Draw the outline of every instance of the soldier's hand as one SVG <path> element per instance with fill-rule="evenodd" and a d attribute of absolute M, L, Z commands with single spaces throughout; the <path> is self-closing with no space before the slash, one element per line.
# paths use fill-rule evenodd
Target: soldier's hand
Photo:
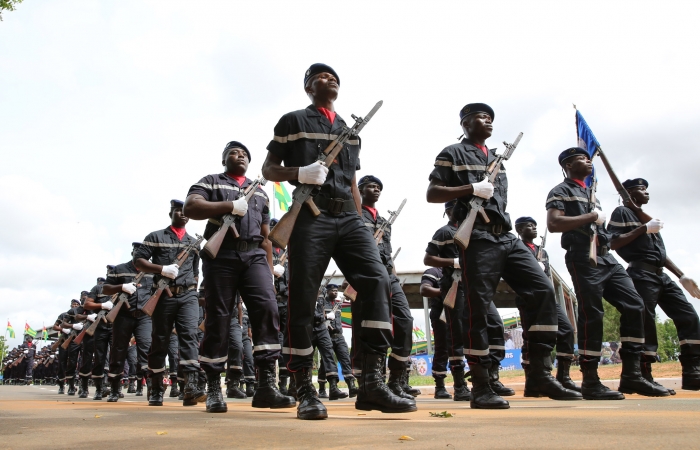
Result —
<path fill-rule="evenodd" d="M 130 295 L 134 293 L 137 289 L 135 284 L 132 282 L 128 283 L 126 283 L 122 284 L 122 288 L 121 286 L 122 291 Z"/>
<path fill-rule="evenodd" d="M 62 328 L 62 332 L 65 334 L 70 334 L 71 330 L 70 328 Z"/>
<path fill-rule="evenodd" d="M 646 225 L 647 230 L 647 234 L 652 234 L 657 233 L 663 228 L 664 224 L 663 222 L 658 219 L 651 219 Z"/>
<path fill-rule="evenodd" d="M 73 329 L 79 331 L 83 329 L 83 324 L 81 323 L 76 323 L 72 325 L 72 327 Z"/>
<path fill-rule="evenodd" d="M 27 350 L 26 348 L 24 351 L 24 354 L 28 354 L 29 352 L 28 348 Z"/>
<path fill-rule="evenodd" d="M 298 180 L 300 183 L 307 184 L 322 185 L 325 181 L 327 177 L 328 172 L 328 168 L 324 166 L 319 162 L 314 163 L 303 167 L 299 167 L 298 172 Z"/>
<path fill-rule="evenodd" d="M 284 275 L 285 270 L 283 266 L 279 264 L 278 264 L 273 267 L 273 272 L 275 276 L 279 278 L 280 277 Z"/>
<path fill-rule="evenodd" d="M 237 215 L 242 217 L 243 216 L 247 213 L 248 208 L 248 204 L 244 196 L 234 201 L 232 201 L 232 214 Z"/>
<path fill-rule="evenodd" d="M 474 195 L 478 197 L 482 198 L 486 200 L 490 199 L 493 195 L 494 191 L 494 186 L 486 179 L 477 183 L 473 183 L 472 186 L 474 191 Z"/>
<path fill-rule="evenodd" d="M 685 289 L 695 298 L 700 299 L 700 289 L 697 284 L 694 280 L 684 275 L 680 278 L 680 282 Z"/>
<path fill-rule="evenodd" d="M 546 269 L 545 264 L 542 262 L 538 261 L 538 263 L 543 271 L 543 273 Z"/>
<path fill-rule="evenodd" d="M 160 274 L 168 278 L 174 279 L 178 277 L 177 276 L 179 272 L 179 268 L 177 264 L 173 264 L 169 265 L 164 265 Z"/>
<path fill-rule="evenodd" d="M 97 314 L 94 313 L 87 316 L 87 320 L 94 322 L 96 320 Z"/>
<path fill-rule="evenodd" d="M 332 312 L 331 312 L 327 314 L 326 317 L 329 320 L 335 320 L 335 314 Z"/>
<path fill-rule="evenodd" d="M 600 210 L 594 210 L 594 211 L 597 215 L 597 217 L 594 222 L 598 225 L 603 225 L 607 219 L 606 214 L 604 211 Z"/>
<path fill-rule="evenodd" d="M 454 258 L 453 265 L 454 269 L 460 269 L 461 267 L 459 263 L 459 258 Z"/>
<path fill-rule="evenodd" d="M 112 302 L 111 301 L 107 301 L 103 303 L 101 303 L 101 305 L 102 309 L 107 310 L 111 310 L 113 307 L 114 306 Z"/>

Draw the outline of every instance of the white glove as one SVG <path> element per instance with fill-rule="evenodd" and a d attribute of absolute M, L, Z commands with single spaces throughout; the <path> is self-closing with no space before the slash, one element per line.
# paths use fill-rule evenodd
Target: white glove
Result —
<path fill-rule="evenodd" d="M 327 314 L 326 317 L 329 320 L 335 320 L 335 314 L 332 312 L 331 312 Z"/>
<path fill-rule="evenodd" d="M 94 322 L 96 320 L 97 314 L 94 313 L 87 316 L 87 320 Z"/>
<path fill-rule="evenodd" d="M 248 204 L 246 199 L 244 198 L 246 197 L 242 197 L 234 201 L 232 201 L 232 214 L 240 216 L 244 216 L 247 212 L 248 208 Z"/>
<path fill-rule="evenodd" d="M 285 270 L 283 266 L 279 264 L 278 264 L 273 267 L 273 272 L 276 277 L 280 277 L 284 275 Z"/>
<path fill-rule="evenodd" d="M 176 278 L 179 272 L 179 268 L 176 264 L 172 264 L 170 265 L 163 266 L 163 268 L 160 275 L 162 275 L 169 278 L 174 279 Z"/>
<path fill-rule="evenodd" d="M 646 225 L 647 230 L 647 234 L 652 234 L 657 233 L 663 228 L 664 224 L 663 222 L 658 219 L 651 219 Z"/>
<path fill-rule="evenodd" d="M 459 258 L 454 258 L 454 260 L 453 265 L 454 269 L 461 269 L 461 267 L 459 263 Z"/>
<path fill-rule="evenodd" d="M 538 260 L 538 263 L 543 271 L 544 272 L 546 268 L 544 263 L 543 262 L 539 262 Z"/>
<path fill-rule="evenodd" d="M 62 332 L 65 334 L 69 334 L 71 331 L 71 329 L 69 328 L 62 328 Z"/>
<path fill-rule="evenodd" d="M 683 287 L 695 298 L 700 299 L 700 289 L 697 284 L 694 280 L 684 275 L 679 280 Z"/>
<path fill-rule="evenodd" d="M 329 169 L 321 164 L 320 162 L 316 162 L 307 166 L 299 167 L 298 172 L 298 181 L 303 184 L 308 184 L 321 185 L 325 182 Z"/>
<path fill-rule="evenodd" d="M 27 350 L 26 348 L 23 353 L 26 354 L 30 353 L 29 352 L 28 348 Z"/>
<path fill-rule="evenodd" d="M 101 308 L 105 310 L 111 310 L 113 307 L 114 306 L 112 302 L 108 300 L 107 302 L 101 303 Z"/>
<path fill-rule="evenodd" d="M 597 217 L 595 223 L 598 225 L 603 225 L 607 219 L 606 214 L 604 211 L 598 210 L 594 210 L 595 213 L 596 211 Z"/>
<path fill-rule="evenodd" d="M 50 359 L 54 359 L 55 357 L 55 355 L 50 355 L 49 357 Z"/>
<path fill-rule="evenodd" d="M 474 195 L 482 198 L 486 200 L 490 199 L 493 195 L 494 191 L 494 186 L 486 179 L 485 179 L 477 183 L 473 183 L 472 186 L 474 191 Z"/>
<path fill-rule="evenodd" d="M 72 327 L 73 329 L 79 331 L 83 329 L 83 324 L 81 323 L 75 323 L 77 324 L 73 324 Z"/>
<path fill-rule="evenodd" d="M 130 283 L 128 283 L 122 284 L 122 291 L 131 295 L 132 294 L 137 290 L 136 285 L 132 282 Z"/>

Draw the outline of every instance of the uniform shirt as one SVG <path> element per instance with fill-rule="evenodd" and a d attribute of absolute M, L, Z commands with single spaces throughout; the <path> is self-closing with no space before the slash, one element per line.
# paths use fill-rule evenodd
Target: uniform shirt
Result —
<path fill-rule="evenodd" d="M 592 212 L 590 201 L 590 187 L 584 188 L 572 180 L 568 178 L 552 189 L 548 195 L 546 203 L 546 209 L 556 209 L 564 211 L 566 217 L 575 217 Z M 565 259 L 567 263 L 575 261 L 582 262 L 588 262 L 588 249 L 592 232 L 589 223 L 580 228 L 562 233 L 561 242 L 561 247 L 567 250 Z M 598 236 L 598 246 L 610 248 L 611 237 L 603 225 L 595 225 Z M 618 263 L 609 252 L 605 257 L 598 256 L 597 260 L 598 264 L 610 265 Z M 596 197 L 596 209 L 603 211 Z M 575 252 L 570 250 L 571 246 L 576 248 Z"/>
<path fill-rule="evenodd" d="M 447 147 L 440 152 L 436 159 L 433 170 L 430 175 L 429 180 L 438 180 L 442 182 L 448 187 L 458 187 L 476 183 L 482 181 L 485 177 L 487 168 L 495 159 L 495 150 L 490 150 L 487 155 L 465 138 L 461 142 Z M 506 211 L 508 182 L 504 168 L 502 164 L 499 173 L 494 183 L 494 192 L 493 197 L 483 203 L 484 209 L 493 225 L 499 224 L 503 225 L 503 233 L 497 236 L 487 231 L 475 229 L 472 233 L 471 239 L 484 239 L 494 242 L 504 242 L 514 239 L 514 235 L 507 233 L 512 227 L 509 215 Z M 460 222 L 465 219 L 469 211 L 468 205 L 474 196 L 466 196 L 458 199 L 453 211 L 453 217 L 455 221 Z M 482 223 L 478 216 L 477 223 Z"/>
<path fill-rule="evenodd" d="M 336 318 L 331 321 L 331 327 L 328 331 L 334 334 L 338 333 L 342 334 L 342 323 L 341 318 L 342 306 L 334 313 Z M 324 300 L 324 313 L 326 314 L 331 313 L 333 309 L 335 304 L 337 303 L 336 300 L 331 301 L 327 296 Z"/>
<path fill-rule="evenodd" d="M 421 284 L 425 284 L 432 288 L 440 289 L 440 281 L 443 275 L 443 272 L 441 268 L 431 267 L 424 272 L 421 278 Z M 438 296 L 429 298 L 429 306 L 432 308 L 442 304 L 443 299 L 441 294 Z"/>
<path fill-rule="evenodd" d="M 329 144 L 341 134 L 343 129 L 348 124 L 337 114 L 333 124 L 311 104 L 306 109 L 290 112 L 281 117 L 274 129 L 274 136 L 267 147 L 268 151 L 282 160 L 286 167 L 300 167 L 309 165 L 315 162 L 320 154 L 327 148 Z M 360 169 L 359 157 L 361 145 L 360 137 L 352 137 L 346 144 L 330 167 L 326 180 L 320 188 L 320 192 L 323 196 L 348 200 L 352 198 L 351 186 L 356 170 Z M 288 181 L 297 187 L 301 184 L 296 180 Z"/>
<path fill-rule="evenodd" d="M 34 358 L 36 352 L 36 348 L 34 344 L 30 346 L 25 342 L 26 343 L 22 343 L 19 347 L 21 350 L 23 354 L 24 350 L 28 350 L 28 354 L 26 356 L 27 360 L 28 359 Z"/>
<path fill-rule="evenodd" d="M 64 321 L 68 323 L 73 324 L 80 322 L 80 320 L 76 319 L 75 315 L 84 315 L 88 314 L 81 305 L 77 307 L 69 309 L 65 314 Z"/>
<path fill-rule="evenodd" d="M 145 274 L 142 278 L 137 289 L 134 294 L 130 295 L 128 301 L 128 305 L 122 306 L 122 310 L 133 312 L 141 310 L 150 297 L 153 284 L 153 274 Z M 114 285 L 124 284 L 133 282 L 139 272 L 132 260 L 118 265 L 107 275 L 105 284 Z"/>
<path fill-rule="evenodd" d="M 545 267 L 544 271 L 548 278 L 551 276 L 551 272 L 549 258 L 548 254 L 546 250 L 542 249 L 542 258 L 539 262 L 543 263 Z M 534 249 L 529 246 L 530 245 L 525 244 L 526 247 L 532 252 L 536 259 L 540 250 L 540 246 L 533 243 Z"/>
<path fill-rule="evenodd" d="M 95 303 L 103 303 L 112 299 L 112 296 L 109 296 L 102 293 L 103 285 L 97 283 L 91 290 L 88 294 L 88 298 Z M 111 323 L 100 320 L 98 327 L 100 329 L 109 329 L 113 327 Z M 96 313 L 100 313 L 100 310 L 89 310 L 88 314 Z"/>
<path fill-rule="evenodd" d="M 436 231 L 426 249 L 427 254 L 441 258 L 454 259 L 459 257 L 457 246 L 454 241 L 454 236 L 456 232 L 457 228 L 454 224 L 449 223 Z M 442 267 L 442 277 L 440 283 L 441 289 L 449 290 L 453 281 L 452 277 L 455 269 L 452 267 Z"/>
<path fill-rule="evenodd" d="M 664 243 L 660 233 L 652 234 L 645 233 L 624 246 L 615 251 L 627 262 L 636 261 L 642 261 L 657 267 L 663 267 L 666 263 L 666 251 Z M 609 233 L 614 237 L 628 233 L 643 225 L 632 210 L 624 206 L 619 206 L 613 211 L 607 228 Z"/>
<path fill-rule="evenodd" d="M 146 260 L 150 259 L 152 263 L 160 265 L 169 265 L 175 262 L 179 253 L 196 239 L 186 233 L 181 241 L 169 227 L 168 228 L 149 233 L 144 239 L 142 245 L 137 248 L 133 257 L 133 261 L 142 258 Z M 190 253 L 180 268 L 176 279 L 171 281 L 171 286 L 189 286 L 196 285 L 197 282 L 195 278 L 199 276 L 199 245 L 195 250 Z M 154 278 L 153 282 L 157 283 L 162 276 L 158 273 Z"/>
<path fill-rule="evenodd" d="M 319 296 L 316 303 L 315 307 L 314 316 L 314 326 L 313 331 L 321 331 L 327 328 L 326 324 L 325 309 L 325 296 Z"/>
<path fill-rule="evenodd" d="M 391 233 L 391 225 L 388 224 L 384 232 L 382 240 L 378 246 L 379 252 L 383 263 L 387 269 L 387 270 L 390 275 L 393 271 L 394 265 L 392 258 Z M 373 235 L 387 220 L 377 214 L 376 219 L 373 216 L 371 212 L 364 208 L 362 208 L 362 218 L 366 226 L 369 228 Z"/>
<path fill-rule="evenodd" d="M 277 297 L 278 305 L 287 305 L 288 285 L 288 268 L 287 259 L 283 265 L 285 270 L 283 275 L 280 277 L 274 277 L 274 281 L 275 287 L 277 293 Z M 283 250 L 279 248 L 273 246 L 273 252 L 272 250 L 273 260 L 273 265 L 279 264 L 279 259 L 283 252 Z"/>
<path fill-rule="evenodd" d="M 269 208 L 269 200 L 267 195 L 259 186 L 248 203 L 248 210 L 244 217 L 237 216 L 234 224 L 239 234 L 239 239 L 234 239 L 232 233 L 227 233 L 216 258 L 229 259 L 237 258 L 237 253 L 256 254 L 266 255 L 265 250 L 259 247 L 245 252 L 239 252 L 231 247 L 237 241 L 251 241 L 262 243 L 264 239 L 261 232 L 261 226 L 270 222 Z M 196 194 L 200 195 L 207 201 L 215 202 L 232 201 L 242 197 L 245 189 L 253 182 L 246 177 L 242 187 L 238 182 L 228 175 L 222 173 L 203 177 L 200 181 L 190 187 L 188 195 Z M 209 219 L 203 236 L 208 239 L 219 229 L 222 217 Z"/>

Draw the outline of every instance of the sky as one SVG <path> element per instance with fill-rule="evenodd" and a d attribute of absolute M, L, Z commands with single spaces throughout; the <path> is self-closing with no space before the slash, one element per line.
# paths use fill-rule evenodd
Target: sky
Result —
<path fill-rule="evenodd" d="M 696 21 L 700 7 L 697 2 L 474 2 L 470 1 L 241 2 L 77 1 L 26 0 L 0 22 L 0 257 L 0 320 L 9 318 L 19 338 L 26 319 L 32 327 L 50 326 L 61 311 L 105 273 L 105 266 L 130 260 L 130 243 L 168 225 L 169 199 L 184 199 L 191 184 L 221 170 L 220 155 L 227 141 L 240 140 L 253 152 L 248 177 L 258 177 L 276 121 L 286 112 L 304 108 L 310 103 L 303 90 L 303 74 L 316 61 L 331 65 L 339 73 L 341 89 L 335 110 L 344 118 L 366 114 L 379 99 L 385 103 L 362 133 L 361 173 L 379 176 L 385 187 L 377 209 L 385 216 L 405 198 L 409 200 L 393 228 L 392 245 L 403 248 L 396 268 L 422 271 L 424 250 L 434 231 L 445 223 L 441 205 L 426 203 L 425 194 L 435 156 L 461 134 L 457 112 L 467 103 L 486 102 L 495 110 L 494 135 L 486 144 L 500 151 L 522 131 L 525 135 L 507 166 L 510 187 L 508 209 L 513 219 L 523 215 L 533 216 L 544 229 L 546 193 L 563 179 L 556 157 L 563 150 L 576 144 L 573 103 L 581 110 L 621 179 L 644 176 L 650 183 L 651 202 L 645 210 L 666 222 L 663 234 L 669 255 L 690 277 L 700 278 L 700 247 L 693 231 L 700 215 L 691 193 L 699 191 L 697 137 L 700 66 L 696 56 L 700 33 Z M 618 204 L 615 189 L 599 163 L 599 198 L 609 214 Z M 547 247 L 554 267 L 568 278 L 558 235 L 550 234 Z M 189 233 L 203 233 L 204 222 L 189 222 Z M 416 324 L 423 326 L 423 313 L 415 311 Z"/>

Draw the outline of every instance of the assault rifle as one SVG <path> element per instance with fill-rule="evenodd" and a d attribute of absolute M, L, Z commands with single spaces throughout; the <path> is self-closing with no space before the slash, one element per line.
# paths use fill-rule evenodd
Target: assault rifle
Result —
<path fill-rule="evenodd" d="M 539 262 L 543 262 L 544 254 L 544 249 L 546 244 L 547 232 L 548 232 L 547 228 L 545 228 L 545 232 L 543 236 L 541 236 L 542 241 L 536 257 L 537 261 Z"/>
<path fill-rule="evenodd" d="M 469 213 L 456 232 L 454 238 L 455 242 L 459 245 L 462 250 L 466 249 L 469 243 L 477 215 L 480 215 L 485 224 L 491 222 L 483 209 L 484 199 L 477 196 L 473 196 L 469 203 Z M 496 156 L 496 158 L 487 169 L 486 174 L 486 179 L 493 184 L 498 176 L 502 163 L 510 158 L 522 137 L 524 133 L 520 132 L 513 144 L 508 144 L 507 142 L 503 142 L 506 148 L 502 154 Z"/>
<path fill-rule="evenodd" d="M 339 311 L 342 306 L 342 301 L 338 301 L 336 300 L 334 305 L 330 312 L 331 313 L 335 314 Z M 334 322 L 327 320 L 326 319 L 326 324 L 327 328 L 332 329 L 334 329 L 332 323 Z"/>
<path fill-rule="evenodd" d="M 324 277 L 324 279 L 319 289 L 318 293 L 319 297 L 321 295 L 325 295 L 326 290 L 326 286 L 330 283 L 330 280 L 334 277 L 337 270 L 333 270 L 335 271 L 329 276 Z"/>
<path fill-rule="evenodd" d="M 117 316 L 119 311 L 124 304 L 128 302 L 130 295 L 123 291 L 119 296 L 118 301 L 109 312 L 106 313 L 105 318 L 109 323 L 113 323 Z M 145 272 L 139 272 L 132 282 L 138 287 L 140 286 L 140 282 L 145 275 Z"/>
<path fill-rule="evenodd" d="M 280 220 L 270 233 L 269 238 L 275 246 L 282 248 L 286 248 L 302 206 L 305 203 L 315 217 L 318 217 L 321 213 L 313 201 L 313 197 L 320 191 L 320 185 L 302 184 L 293 191 L 293 202 L 291 208 Z M 379 101 L 364 118 L 351 115 L 355 120 L 355 124 L 350 128 L 344 127 L 342 133 L 334 140 L 329 145 L 319 156 L 317 160 L 323 166 L 329 168 L 345 145 L 352 138 L 358 136 L 360 132 L 382 105 L 384 101 Z"/>
<path fill-rule="evenodd" d="M 387 228 L 393 224 L 398 216 L 401 212 L 404 206 L 408 199 L 404 199 L 397 210 L 394 212 L 388 211 L 390 215 L 389 219 L 384 222 L 380 226 L 376 231 L 374 235 L 375 241 L 378 245 L 381 243 L 385 232 Z"/>
<path fill-rule="evenodd" d="M 632 199 L 628 191 L 623 186 L 613 169 L 608 159 L 600 147 L 596 147 L 596 152 L 600 157 L 611 180 L 615 188 L 622 199 L 624 205 L 632 210 L 643 223 L 646 223 L 653 219 L 653 218 L 642 210 L 640 206 L 636 205 Z"/>
<path fill-rule="evenodd" d="M 169 288 L 170 283 L 172 280 L 166 277 L 162 277 L 157 283 L 156 290 L 143 307 L 141 311 L 151 317 L 163 292 L 166 292 L 169 297 L 173 296 Z M 185 262 L 191 252 L 203 241 L 203 237 L 197 234 L 197 239 L 184 248 L 178 255 L 174 263 L 179 267 Z"/>
<path fill-rule="evenodd" d="M 349 298 L 353 303 L 356 300 L 357 292 L 352 286 L 348 284 L 343 293 L 345 297 Z M 393 262 L 397 257 L 401 250 L 400 246 L 395 253 L 392 258 Z"/>
<path fill-rule="evenodd" d="M 286 262 L 288 255 L 288 253 L 286 249 L 285 249 L 279 257 L 277 263 L 277 264 L 284 265 L 285 261 Z"/>
<path fill-rule="evenodd" d="M 235 223 L 237 216 L 233 214 L 227 214 L 223 216 L 221 224 L 219 228 L 208 240 L 202 250 L 204 252 L 213 259 L 217 256 L 226 235 L 227 231 L 231 232 L 234 238 L 238 238 L 239 234 L 236 228 Z M 257 188 L 266 184 L 267 180 L 263 177 L 259 177 L 246 188 L 243 194 L 247 203 L 255 194 Z M 210 221 L 214 222 L 211 218 Z"/>
<path fill-rule="evenodd" d="M 595 222 L 590 223 L 591 231 L 589 249 L 589 262 L 592 267 L 597 267 L 597 246 L 598 242 L 597 235 L 597 225 Z M 593 212 L 595 210 L 596 202 L 597 178 L 593 180 L 590 191 L 589 198 L 590 212 Z"/>
<path fill-rule="evenodd" d="M 85 333 L 92 337 L 101 321 L 107 322 L 106 317 L 108 311 L 103 309 L 97 313 L 97 315 L 95 319 L 89 327 L 83 329 L 81 333 L 76 337 L 74 341 L 76 344 L 80 344 L 83 340 Z M 114 304 L 117 299 L 120 296 L 117 292 L 110 297 L 110 301 Z M 113 309 L 115 309 L 113 305 Z M 121 294 L 124 295 L 125 293 Z"/>

